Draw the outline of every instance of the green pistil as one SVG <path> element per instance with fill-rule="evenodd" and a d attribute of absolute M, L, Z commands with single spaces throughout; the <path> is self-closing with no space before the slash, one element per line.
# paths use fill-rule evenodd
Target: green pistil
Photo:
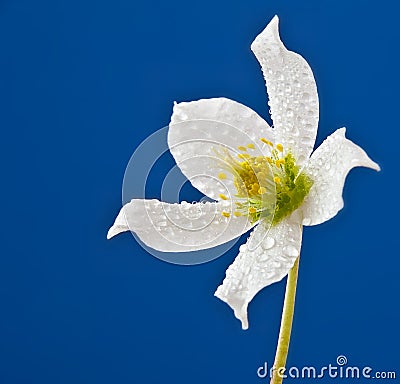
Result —
<path fill-rule="evenodd" d="M 271 225 L 276 225 L 298 208 L 299 208 L 308 194 L 313 184 L 313 180 L 304 172 L 299 173 L 300 169 L 296 164 L 292 154 L 288 153 L 283 159 L 284 161 L 278 165 L 272 162 L 271 167 L 273 175 L 268 177 L 275 179 L 275 200 L 272 191 L 268 193 L 255 195 L 247 198 L 245 202 L 237 202 L 237 210 L 248 215 L 252 223 L 261 219 L 272 220 Z M 277 158 L 277 153 L 272 156 Z"/>
<path fill-rule="evenodd" d="M 226 169 L 234 175 L 233 181 L 237 191 L 235 216 L 248 216 L 252 223 L 262 219 L 269 221 L 272 225 L 276 225 L 283 219 L 299 208 L 308 194 L 313 184 L 313 180 L 296 165 L 295 159 L 289 150 L 283 157 L 284 149 L 282 144 L 273 145 L 270 141 L 263 138 L 260 140 L 269 147 L 271 156 L 252 156 L 247 151 L 252 149 L 251 145 L 237 147 L 242 152 L 237 155 L 238 159 L 234 158 L 227 149 L 223 148 L 215 153 L 226 163 Z M 217 176 L 223 181 L 226 177 L 226 173 L 221 173 Z M 222 212 L 223 216 L 230 217 L 230 212 Z M 220 195 L 221 199 L 225 200 L 229 199 L 224 195 Z"/>
<path fill-rule="evenodd" d="M 288 216 L 298 208 L 299 208 L 308 194 L 313 184 L 313 180 L 304 172 L 299 173 L 299 168 L 296 164 L 293 155 L 290 153 L 284 157 L 285 163 L 280 167 L 283 167 L 282 172 L 278 174 L 282 182 L 276 184 L 276 203 L 274 217 L 271 225 L 276 225 L 283 219 Z"/>

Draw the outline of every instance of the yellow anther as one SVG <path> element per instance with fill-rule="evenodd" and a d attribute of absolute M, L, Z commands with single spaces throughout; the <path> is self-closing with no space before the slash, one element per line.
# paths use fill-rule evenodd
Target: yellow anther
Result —
<path fill-rule="evenodd" d="M 276 172 L 277 170 L 284 171 L 280 167 L 282 163 L 278 155 L 279 151 L 274 147 L 271 147 L 271 156 L 251 156 L 249 151 L 237 153 L 235 156 L 227 150 L 221 149 L 220 158 L 226 162 L 233 176 L 233 182 L 237 192 L 236 196 L 242 198 L 249 199 L 254 198 L 257 202 L 261 195 L 266 195 L 269 190 L 268 184 L 269 180 L 273 179 L 274 175 L 281 176 L 280 172 Z M 227 178 L 227 172 L 217 176 L 221 179 Z M 220 194 L 219 199 L 226 200 L 231 197 L 221 196 Z M 242 208 L 249 209 L 244 207 L 238 206 L 237 211 L 242 212 Z M 250 142 L 247 148 L 256 145 Z M 276 171 L 273 175 L 271 167 Z M 277 184 L 281 181 L 278 177 L 279 181 L 275 180 Z M 233 216 L 233 209 L 230 215 Z M 237 148 L 241 149 L 241 146 Z"/>
<path fill-rule="evenodd" d="M 253 224 L 260 219 L 269 218 L 272 225 L 279 223 L 282 219 L 298 208 L 308 194 L 313 182 L 311 178 L 303 173 L 295 163 L 295 159 L 289 148 L 284 149 L 283 144 L 272 145 L 269 140 L 262 138 L 261 142 L 268 144 L 264 146 L 269 152 L 262 155 L 250 150 L 258 148 L 256 143 L 245 141 L 244 146 L 238 146 L 235 152 L 222 147 L 215 149 L 216 154 L 224 165 L 216 173 L 219 179 L 227 179 L 231 180 L 236 190 L 233 197 L 225 190 L 217 198 L 222 205 L 230 203 L 232 198 L 235 204 L 232 208 L 224 207 L 225 211 L 220 211 L 220 220 L 227 223 L 231 220 L 239 220 L 240 216 L 248 218 Z M 277 202 L 275 210 L 274 205 L 275 193 Z"/>
<path fill-rule="evenodd" d="M 258 191 L 259 194 L 263 194 L 267 192 L 265 191 L 267 191 L 265 187 L 260 187 Z"/>
<path fill-rule="evenodd" d="M 272 142 L 264 138 L 259 139 L 264 143 L 272 147 L 273 147 L 273 146 Z"/>
<path fill-rule="evenodd" d="M 219 179 L 223 180 L 227 178 L 226 174 L 224 173 L 219 173 L 218 176 Z"/>

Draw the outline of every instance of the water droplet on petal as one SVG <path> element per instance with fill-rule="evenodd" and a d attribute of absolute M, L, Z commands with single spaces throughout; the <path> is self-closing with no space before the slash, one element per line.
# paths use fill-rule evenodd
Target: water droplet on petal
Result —
<path fill-rule="evenodd" d="M 288 256 L 293 257 L 297 257 L 299 254 L 298 250 L 293 246 L 292 245 L 288 245 L 283 248 L 283 252 Z"/>
<path fill-rule="evenodd" d="M 275 239 L 271 237 L 268 236 L 263 242 L 263 248 L 267 250 L 273 248 L 273 247 L 275 244 Z"/>

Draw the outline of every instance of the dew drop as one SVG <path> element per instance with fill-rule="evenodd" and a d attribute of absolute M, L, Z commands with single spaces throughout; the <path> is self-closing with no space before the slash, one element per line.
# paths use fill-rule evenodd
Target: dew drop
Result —
<path fill-rule="evenodd" d="M 263 248 L 267 250 L 273 248 L 275 244 L 275 239 L 271 237 L 268 236 L 263 242 Z"/>
<path fill-rule="evenodd" d="M 297 257 L 299 254 L 298 250 L 293 246 L 292 245 L 288 245 L 283 248 L 283 252 L 288 256 L 293 257 Z"/>

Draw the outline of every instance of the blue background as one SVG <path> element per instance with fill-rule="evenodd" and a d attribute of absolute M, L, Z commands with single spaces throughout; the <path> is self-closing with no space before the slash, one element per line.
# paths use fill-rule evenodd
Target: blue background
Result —
<path fill-rule="evenodd" d="M 262 291 L 249 306 L 250 329 L 244 333 L 228 306 L 212 296 L 241 243 L 215 261 L 195 267 L 174 266 L 148 255 L 128 233 L 108 242 L 104 236 L 120 207 L 123 172 L 130 156 L 143 139 L 169 122 L 173 102 L 223 95 L 245 103 L 267 118 L 266 94 L 259 65 L 249 49 L 250 43 L 276 13 L 281 18 L 281 35 L 287 46 L 305 56 L 314 70 L 319 89 L 321 113 L 317 144 L 337 128 L 347 125 L 349 138 L 361 145 L 382 167 L 381 174 L 362 168 L 351 172 L 344 191 L 345 207 L 334 219 L 318 227 L 305 228 L 294 327 L 288 365 L 333 365 L 339 353 L 347 356 L 350 365 L 370 366 L 377 370 L 399 370 L 399 322 L 398 275 L 400 266 L 398 224 L 398 113 L 399 61 L 395 53 L 399 41 L 398 14 L 393 1 L 227 1 L 135 1 L 54 0 L 50 1 L 4 0 L 0 2 L 1 152 L 2 185 L 0 283 L 0 384 L 117 383 L 259 383 L 255 370 L 265 361 L 272 362 L 277 339 L 285 280 Z M 184 199 L 198 200 L 200 193 L 186 187 Z M 155 177 L 152 192 L 148 197 L 159 196 Z M 171 156 L 165 156 L 165 168 L 173 163 Z"/>

